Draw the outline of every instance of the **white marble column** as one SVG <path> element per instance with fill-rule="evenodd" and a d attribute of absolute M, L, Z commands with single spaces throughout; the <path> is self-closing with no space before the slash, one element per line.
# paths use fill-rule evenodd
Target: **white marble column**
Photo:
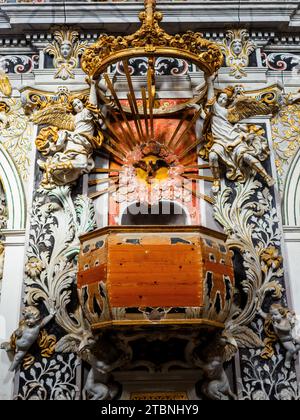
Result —
<path fill-rule="evenodd" d="M 286 251 L 287 264 L 289 272 L 289 286 L 290 286 L 294 309 L 297 315 L 300 316 L 300 259 L 300 227 L 289 227 L 285 226 L 284 229 L 284 236 L 286 247 Z"/>
<path fill-rule="evenodd" d="M 7 230 L 2 232 L 5 237 L 4 246 L 5 244 L 5 256 L 1 298 L 0 305 L 0 342 L 8 341 L 11 334 L 19 325 L 24 273 L 25 239 L 25 230 Z M 11 400 L 13 396 L 14 384 L 14 374 L 9 372 L 10 361 L 7 354 L 4 350 L 0 350 L 0 400 Z"/>

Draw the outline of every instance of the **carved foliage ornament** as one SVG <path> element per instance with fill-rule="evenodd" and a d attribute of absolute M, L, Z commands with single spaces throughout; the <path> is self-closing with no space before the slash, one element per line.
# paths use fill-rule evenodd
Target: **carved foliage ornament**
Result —
<path fill-rule="evenodd" d="M 299 149 L 300 143 L 300 103 L 294 102 L 293 98 L 288 98 L 288 102 L 272 120 L 273 146 L 275 154 L 275 160 L 280 190 L 283 192 L 285 180 L 291 163 Z"/>
<path fill-rule="evenodd" d="M 30 163 L 30 155 L 29 153 L 32 149 L 32 141 L 33 127 L 28 118 L 25 114 L 20 100 L 13 98 L 7 98 L 0 102 L 0 132 L 1 130 L 0 142 L 11 156 L 15 163 L 24 182 L 27 181 Z"/>
<path fill-rule="evenodd" d="M 156 0 L 145 0 L 145 11 L 140 13 L 139 18 L 142 23 L 141 28 L 135 33 L 124 37 L 120 36 L 103 35 L 99 37 L 96 43 L 86 48 L 81 61 L 83 70 L 89 75 L 96 78 L 110 65 L 127 58 L 140 57 L 159 57 L 170 56 L 188 60 L 195 64 L 206 73 L 211 74 L 218 70 L 222 66 L 223 58 L 222 53 L 218 45 L 203 38 L 201 33 L 196 33 L 189 31 L 181 35 L 178 34 L 174 36 L 166 33 L 159 25 L 163 18 L 162 12 L 156 11 Z"/>
<path fill-rule="evenodd" d="M 225 56 L 226 65 L 231 68 L 230 75 L 237 79 L 241 79 L 242 77 L 247 76 L 245 69 L 249 64 L 249 58 L 252 52 L 254 52 L 256 48 L 256 45 L 253 41 L 249 40 L 250 36 L 248 31 L 245 29 L 240 29 L 236 30 L 228 30 L 226 33 L 226 37 L 220 45 L 221 48 Z"/>
<path fill-rule="evenodd" d="M 76 31 L 65 27 L 60 30 L 56 30 L 54 33 L 54 41 L 46 46 L 44 52 L 48 53 L 54 57 L 53 62 L 54 66 L 57 70 L 54 77 L 60 79 L 66 80 L 70 78 L 74 78 L 74 74 L 73 70 L 78 67 L 79 61 L 79 57 L 83 52 L 88 42 L 80 42 L 78 39 L 79 33 Z"/>

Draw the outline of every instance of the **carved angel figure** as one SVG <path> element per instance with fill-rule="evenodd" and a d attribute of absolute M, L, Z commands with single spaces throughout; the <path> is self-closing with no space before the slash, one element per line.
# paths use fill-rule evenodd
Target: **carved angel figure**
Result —
<path fill-rule="evenodd" d="M 285 308 L 278 304 L 273 304 L 270 308 L 269 314 L 264 313 L 261 309 L 259 312 L 260 316 L 267 321 L 271 321 L 275 333 L 286 351 L 285 366 L 288 370 L 291 366 L 292 360 L 296 357 L 300 350 L 300 337 L 295 337 L 294 332 L 296 321 L 295 314 L 287 308 Z"/>
<path fill-rule="evenodd" d="M 112 373 L 114 370 L 123 365 L 128 361 L 127 355 L 123 355 L 117 348 L 118 344 L 102 336 L 94 337 L 89 329 L 85 329 L 76 334 L 70 334 L 62 338 L 56 345 L 56 351 L 64 353 L 75 352 L 80 358 L 91 366 L 83 391 L 84 397 L 93 400 L 111 400 L 115 398 L 119 391 L 119 384 L 115 382 Z"/>
<path fill-rule="evenodd" d="M 230 384 L 223 366 L 224 362 L 231 359 L 237 350 L 237 343 L 232 337 L 228 337 L 217 335 L 204 349 L 200 349 L 200 354 L 197 348 L 193 355 L 195 364 L 202 369 L 204 377 L 204 381 L 202 385 L 202 392 L 204 396 L 211 400 L 229 400 L 231 399 L 236 400 L 237 398 L 230 388 Z"/>
<path fill-rule="evenodd" d="M 105 127 L 102 117 L 106 116 L 107 110 L 106 105 L 101 105 L 101 114 L 97 107 L 97 102 L 96 81 L 91 80 L 90 95 L 88 101 L 84 96 L 71 98 L 69 100 L 69 104 L 59 103 L 47 106 L 43 109 L 34 113 L 31 119 L 37 124 L 48 126 L 42 129 L 36 139 L 36 145 L 38 150 L 45 156 L 51 156 L 45 161 L 38 160 L 39 166 L 45 171 L 41 184 L 45 188 L 50 189 L 54 187 L 73 183 L 83 174 L 91 171 L 95 165 L 92 157 L 93 149 L 101 146 L 104 138 L 102 131 Z"/>
<path fill-rule="evenodd" d="M 123 358 L 121 358 L 115 362 L 110 364 L 103 360 L 98 360 L 91 352 L 87 360 L 91 366 L 91 368 L 88 374 L 83 391 L 85 394 L 85 398 L 92 400 L 113 400 L 117 395 L 121 386 L 116 382 L 115 382 L 111 372 L 124 364 Z"/>
<path fill-rule="evenodd" d="M 262 128 L 247 124 L 241 124 L 238 122 L 255 115 L 268 115 L 273 112 L 271 107 L 254 99 L 239 95 L 235 96 L 234 88 L 227 88 L 215 95 L 213 82 L 216 75 L 206 77 L 208 88 L 208 100 L 204 114 L 205 118 L 204 122 L 196 124 L 196 136 L 198 140 L 202 140 L 202 148 L 200 152 L 201 157 L 208 160 L 215 180 L 212 189 L 214 193 L 218 193 L 220 186 L 220 163 L 226 167 L 226 175 L 228 179 L 243 182 L 246 180 L 246 168 L 249 167 L 262 176 L 266 183 L 270 186 L 274 184 L 272 177 L 267 173 L 261 163 L 267 159 L 269 152 L 267 140 L 264 136 Z M 203 113 L 200 118 L 203 122 Z"/>
<path fill-rule="evenodd" d="M 13 351 L 12 342 L 14 343 L 15 348 L 15 352 L 14 359 L 11 366 L 9 370 L 12 372 L 16 371 L 20 366 L 30 348 L 36 341 L 42 328 L 43 328 L 52 320 L 55 315 L 56 311 L 54 309 L 50 309 L 50 313 L 48 316 L 41 320 L 40 311 L 35 307 L 29 306 L 24 309 L 23 313 L 24 319 L 20 323 L 19 327 L 13 334 L 10 343 L 2 343 L 0 348 L 9 351 Z"/>

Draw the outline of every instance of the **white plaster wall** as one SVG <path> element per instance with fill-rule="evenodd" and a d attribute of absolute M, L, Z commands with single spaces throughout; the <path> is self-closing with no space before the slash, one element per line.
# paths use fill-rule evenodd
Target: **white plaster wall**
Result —
<path fill-rule="evenodd" d="M 287 251 L 286 254 L 287 261 L 286 262 L 289 272 L 290 286 L 294 309 L 300 317 L 300 227 L 289 227 L 285 226 L 284 229 L 284 237 Z"/>
<path fill-rule="evenodd" d="M 23 218 L 16 219 L 20 224 L 14 223 L 14 229 L 6 230 L 2 230 L 1 233 L 4 237 L 5 254 L 0 305 L 0 344 L 4 341 L 8 341 L 12 333 L 17 329 L 21 315 L 21 310 L 24 279 L 24 268 L 26 244 L 28 243 L 32 197 L 34 182 L 34 166 L 36 150 L 33 147 L 30 153 L 30 167 L 28 173 L 28 180 L 24 189 L 24 195 L 20 196 L 16 187 L 12 193 L 12 199 L 13 203 L 20 203 L 18 208 L 15 206 L 14 210 L 19 212 L 21 207 L 25 213 Z M 8 372 L 11 361 L 5 351 L 1 349 L 0 354 L 0 400 L 12 400 L 14 393 L 14 374 Z M 34 138 L 37 130 L 33 130 Z M 28 227 L 24 230 L 24 223 Z M 19 180 L 20 184 L 23 181 Z"/>
<path fill-rule="evenodd" d="M 24 267 L 25 243 L 25 230 L 18 231 L 4 231 L 5 237 L 5 258 L 0 307 L 0 342 L 8 341 L 11 334 L 19 324 L 21 300 L 22 295 Z M 14 375 L 8 372 L 10 361 L 6 352 L 2 350 L 0 353 L 0 400 L 7 400 L 12 399 L 13 393 L 13 381 Z"/>

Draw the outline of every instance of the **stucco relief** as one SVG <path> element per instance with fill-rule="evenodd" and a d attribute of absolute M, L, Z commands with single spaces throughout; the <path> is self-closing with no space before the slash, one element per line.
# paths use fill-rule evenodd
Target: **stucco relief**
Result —
<path fill-rule="evenodd" d="M 30 164 L 31 164 L 30 157 L 30 153 L 32 149 L 33 126 L 30 122 L 24 111 L 21 100 L 16 98 L 11 98 L 0 101 L 0 141 L 13 160 L 24 183 L 28 180 Z"/>

